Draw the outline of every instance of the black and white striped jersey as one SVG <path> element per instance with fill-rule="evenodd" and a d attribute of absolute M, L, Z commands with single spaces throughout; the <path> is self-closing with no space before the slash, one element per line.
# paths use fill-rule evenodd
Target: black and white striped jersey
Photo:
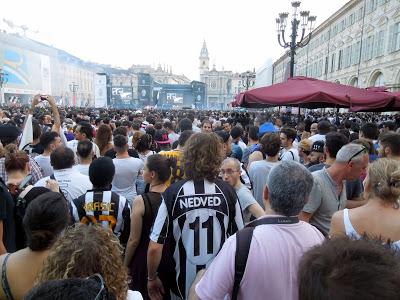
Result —
<path fill-rule="evenodd" d="M 130 223 L 130 215 L 131 209 L 129 201 L 127 201 L 125 197 L 119 195 L 114 192 L 107 190 L 89 190 L 87 193 L 79 197 L 71 202 L 71 213 L 75 222 L 79 222 L 87 224 L 92 223 L 100 223 L 103 227 L 111 229 L 119 238 L 122 244 L 126 244 L 128 237 L 129 239 Z"/>
<path fill-rule="evenodd" d="M 241 209 L 234 189 L 220 179 L 216 179 L 214 183 L 206 180 L 192 181 L 180 181 L 170 186 L 163 195 L 163 200 L 158 212 L 150 237 L 152 241 L 163 244 L 167 241 L 172 243 L 173 253 L 175 264 L 177 291 L 177 295 L 186 300 L 189 289 L 198 271 L 207 267 L 215 257 L 228 237 L 244 226 Z"/>

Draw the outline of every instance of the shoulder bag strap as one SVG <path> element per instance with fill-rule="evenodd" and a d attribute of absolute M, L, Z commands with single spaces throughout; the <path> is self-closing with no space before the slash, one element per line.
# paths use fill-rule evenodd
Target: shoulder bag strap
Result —
<path fill-rule="evenodd" d="M 254 227 L 247 227 L 237 232 L 236 237 L 236 244 L 235 265 L 234 282 L 231 299 L 236 300 L 238 295 L 240 284 L 244 274 L 247 262 L 249 252 L 253 233 Z"/>
<path fill-rule="evenodd" d="M 253 232 L 256 226 L 260 225 L 269 224 L 291 224 L 298 223 L 299 221 L 298 217 L 282 217 L 270 217 L 258 219 L 250 223 L 244 228 L 236 233 L 236 242 L 235 265 L 234 282 L 231 299 L 236 300 L 239 292 L 240 284 L 244 274 L 250 249 Z"/>

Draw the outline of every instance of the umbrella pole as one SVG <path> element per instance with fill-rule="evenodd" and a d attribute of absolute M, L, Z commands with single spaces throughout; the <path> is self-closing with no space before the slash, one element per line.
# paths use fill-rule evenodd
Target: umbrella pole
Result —
<path fill-rule="evenodd" d="M 298 110 L 298 124 L 300 121 L 300 112 L 301 108 L 299 105 Z"/>

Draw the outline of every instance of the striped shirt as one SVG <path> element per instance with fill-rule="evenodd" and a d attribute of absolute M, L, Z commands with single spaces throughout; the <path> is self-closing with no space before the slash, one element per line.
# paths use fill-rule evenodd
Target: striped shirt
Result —
<path fill-rule="evenodd" d="M 174 253 L 176 286 L 174 292 L 181 298 L 187 298 L 189 289 L 198 271 L 209 266 L 221 248 L 226 239 L 244 226 L 241 210 L 234 188 L 217 178 L 214 183 L 206 180 L 193 181 L 182 180 L 170 186 L 163 195 L 163 200 L 159 209 L 150 238 L 152 241 L 162 244 L 170 242 Z"/>
<path fill-rule="evenodd" d="M 93 223 L 99 223 L 105 228 L 111 229 L 120 239 L 121 244 L 126 244 L 128 237 L 129 239 L 130 223 L 130 218 L 131 208 L 129 202 L 123 197 L 109 190 L 95 189 L 97 190 L 90 190 L 85 194 L 76 199 L 71 202 L 71 211 L 74 221 L 86 224 Z"/>

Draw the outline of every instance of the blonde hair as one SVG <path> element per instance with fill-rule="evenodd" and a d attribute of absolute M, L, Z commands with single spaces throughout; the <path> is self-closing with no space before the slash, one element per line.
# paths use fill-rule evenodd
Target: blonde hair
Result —
<path fill-rule="evenodd" d="M 108 291 L 119 300 L 126 299 L 128 287 L 128 275 L 126 267 L 124 267 L 122 257 L 123 250 L 117 238 L 111 230 L 107 230 L 100 226 L 95 224 L 91 225 L 78 224 L 69 228 L 65 232 L 56 242 L 50 251 L 49 255 L 37 277 L 37 283 L 42 283 L 51 280 L 74 278 L 84 278 L 97 273 L 101 274 L 104 279 Z"/>
<path fill-rule="evenodd" d="M 394 204 L 396 208 L 399 208 L 400 186 L 400 162 L 396 160 L 384 158 L 380 158 L 374 162 L 369 166 L 368 173 L 368 183 L 370 187 L 373 194 L 381 199 L 386 202 Z"/>

